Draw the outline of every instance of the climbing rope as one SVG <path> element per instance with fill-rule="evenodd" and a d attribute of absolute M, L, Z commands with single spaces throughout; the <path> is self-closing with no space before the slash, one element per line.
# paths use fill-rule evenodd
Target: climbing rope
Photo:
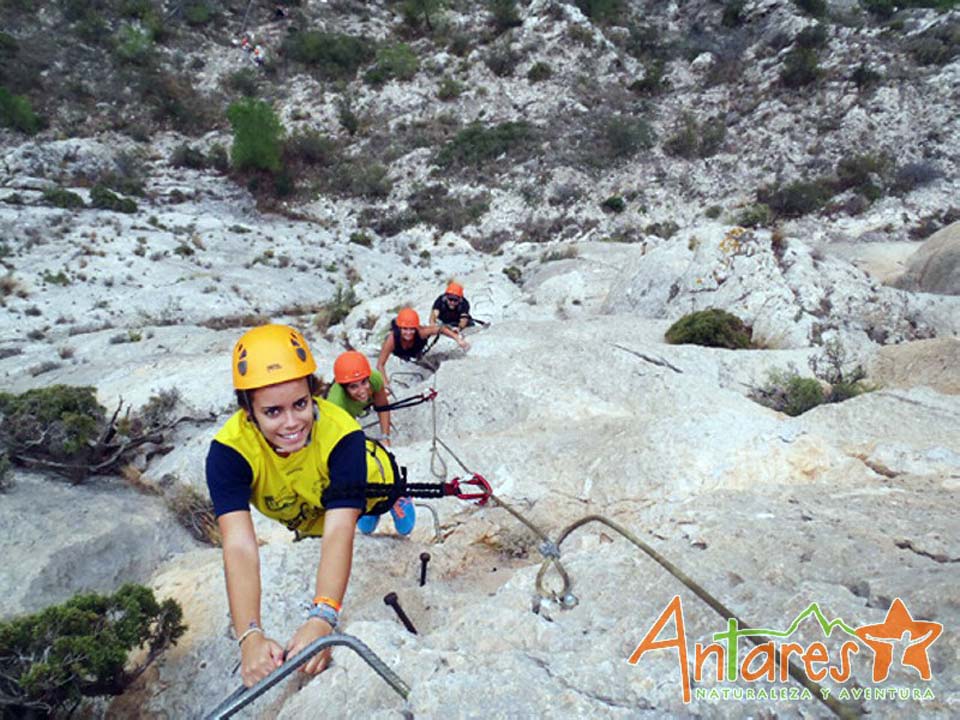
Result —
<path fill-rule="evenodd" d="M 300 653 L 250 688 L 242 686 L 224 700 L 206 716 L 204 720 L 218 720 L 229 718 L 282 680 L 325 648 L 340 645 L 345 646 L 353 650 L 404 699 L 409 697 L 410 687 L 398 676 L 366 645 L 354 636 L 338 633 L 334 633 L 318 639 L 309 645 Z"/>

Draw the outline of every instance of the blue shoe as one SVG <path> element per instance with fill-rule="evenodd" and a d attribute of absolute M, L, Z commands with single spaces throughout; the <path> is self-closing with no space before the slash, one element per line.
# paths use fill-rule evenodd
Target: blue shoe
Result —
<path fill-rule="evenodd" d="M 377 527 L 380 517 L 379 515 L 363 515 L 358 520 L 357 527 L 363 534 L 368 535 L 372 534 Z"/>
<path fill-rule="evenodd" d="M 414 529 L 416 520 L 416 516 L 414 503 L 410 497 L 402 497 L 398 499 L 390 510 L 397 533 L 403 536 L 409 535 Z"/>

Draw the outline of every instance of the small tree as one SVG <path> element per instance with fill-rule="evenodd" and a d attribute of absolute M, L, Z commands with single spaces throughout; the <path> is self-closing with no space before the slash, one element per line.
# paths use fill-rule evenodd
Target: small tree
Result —
<path fill-rule="evenodd" d="M 231 154 L 232 163 L 235 169 L 240 170 L 248 169 L 278 172 L 281 167 L 281 160 L 283 128 L 276 114 L 268 103 L 250 98 L 245 98 L 234 103 L 229 107 L 227 115 L 233 129 L 234 137 Z"/>
<path fill-rule="evenodd" d="M 3 717 L 28 717 L 40 714 L 51 715 L 68 704 L 76 704 L 84 697 L 119 695 L 169 646 L 175 644 L 185 631 L 181 607 L 171 598 L 159 604 L 150 588 L 126 583 L 112 596 L 93 594 L 77 595 L 62 605 L 50 607 L 40 612 L 0 623 L 0 705 L 4 708 Z M 140 646 L 148 649 L 147 655 L 135 668 L 128 670 L 126 666 L 130 651 Z"/>
<path fill-rule="evenodd" d="M 26 97 L 13 94 L 4 87 L 0 86 L 0 125 L 4 125 L 29 135 L 35 135 L 40 129 L 41 124 L 30 103 Z"/>

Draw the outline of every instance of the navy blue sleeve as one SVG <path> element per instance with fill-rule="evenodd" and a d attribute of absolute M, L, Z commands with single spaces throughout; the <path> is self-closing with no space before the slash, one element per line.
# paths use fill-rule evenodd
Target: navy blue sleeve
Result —
<path fill-rule="evenodd" d="M 232 448 L 214 440 L 211 444 L 206 460 L 206 480 L 216 516 L 239 510 L 249 510 L 249 505 L 253 480 L 253 470 L 241 454 Z"/>
<path fill-rule="evenodd" d="M 433 304 L 432 309 L 438 311 L 442 311 L 444 307 L 444 295 L 439 295 L 436 299 Z"/>
<path fill-rule="evenodd" d="M 364 510 L 366 506 L 365 490 L 367 479 L 366 447 L 364 433 L 360 429 L 346 435 L 338 442 L 329 455 L 328 463 L 331 485 L 324 491 L 323 504 L 325 509 L 350 508 Z"/>
<path fill-rule="evenodd" d="M 460 303 L 459 310 L 461 317 L 469 316 L 470 308 L 470 304 L 464 297 Z"/>

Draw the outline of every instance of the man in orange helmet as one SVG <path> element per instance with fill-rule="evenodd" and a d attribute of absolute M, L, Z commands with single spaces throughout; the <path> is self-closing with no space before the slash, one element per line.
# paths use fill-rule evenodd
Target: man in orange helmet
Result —
<path fill-rule="evenodd" d="M 351 569 L 355 525 L 362 512 L 385 512 L 390 502 L 387 492 L 379 503 L 366 495 L 371 483 L 393 484 L 399 472 L 391 455 L 381 447 L 369 447 L 356 420 L 334 404 L 317 397 L 316 363 L 303 336 L 292 327 L 266 324 L 246 332 L 235 345 L 232 358 L 233 382 L 239 407 L 212 440 L 206 462 L 207 482 L 221 534 L 227 593 L 233 627 L 240 646 L 242 682 L 249 688 L 282 664 L 285 656 L 294 656 L 314 641 L 336 629 Z M 321 557 L 316 576 L 314 603 L 306 619 L 284 646 L 267 636 L 261 624 L 261 581 L 258 543 L 249 506 L 304 536 L 322 536 Z M 330 660 L 328 650 L 307 661 L 302 670 L 312 674 L 321 672 Z"/>
<path fill-rule="evenodd" d="M 469 349 L 469 343 L 456 332 L 445 326 L 421 326 L 418 314 L 411 308 L 403 308 L 398 314 L 396 319 L 391 324 L 391 331 L 387 336 L 382 346 L 377 363 L 377 369 L 383 376 L 384 382 L 390 385 L 386 370 L 386 363 L 391 354 L 408 361 L 419 360 L 427 350 L 427 338 L 440 334 L 447 336 L 456 341 L 463 351 Z"/>
<path fill-rule="evenodd" d="M 431 311 L 430 320 L 430 325 L 436 325 L 438 320 L 442 323 L 456 328 L 460 331 L 473 324 L 470 314 L 470 303 L 465 299 L 463 286 L 452 280 L 447 286 L 444 293 L 436 298 Z"/>
<path fill-rule="evenodd" d="M 355 351 L 348 351 L 341 354 L 334 363 L 334 382 L 328 391 L 327 399 L 348 412 L 354 419 L 365 413 L 371 407 L 385 407 L 389 402 L 382 374 L 371 370 L 369 362 L 363 354 Z M 396 530 L 401 535 L 409 535 L 415 527 L 415 507 L 410 497 L 400 497 L 390 509 Z M 381 442 L 390 445 L 390 410 L 377 410 L 381 433 Z M 369 535 L 376 529 L 380 516 L 375 513 L 361 516 L 357 526 L 363 533 Z"/>

